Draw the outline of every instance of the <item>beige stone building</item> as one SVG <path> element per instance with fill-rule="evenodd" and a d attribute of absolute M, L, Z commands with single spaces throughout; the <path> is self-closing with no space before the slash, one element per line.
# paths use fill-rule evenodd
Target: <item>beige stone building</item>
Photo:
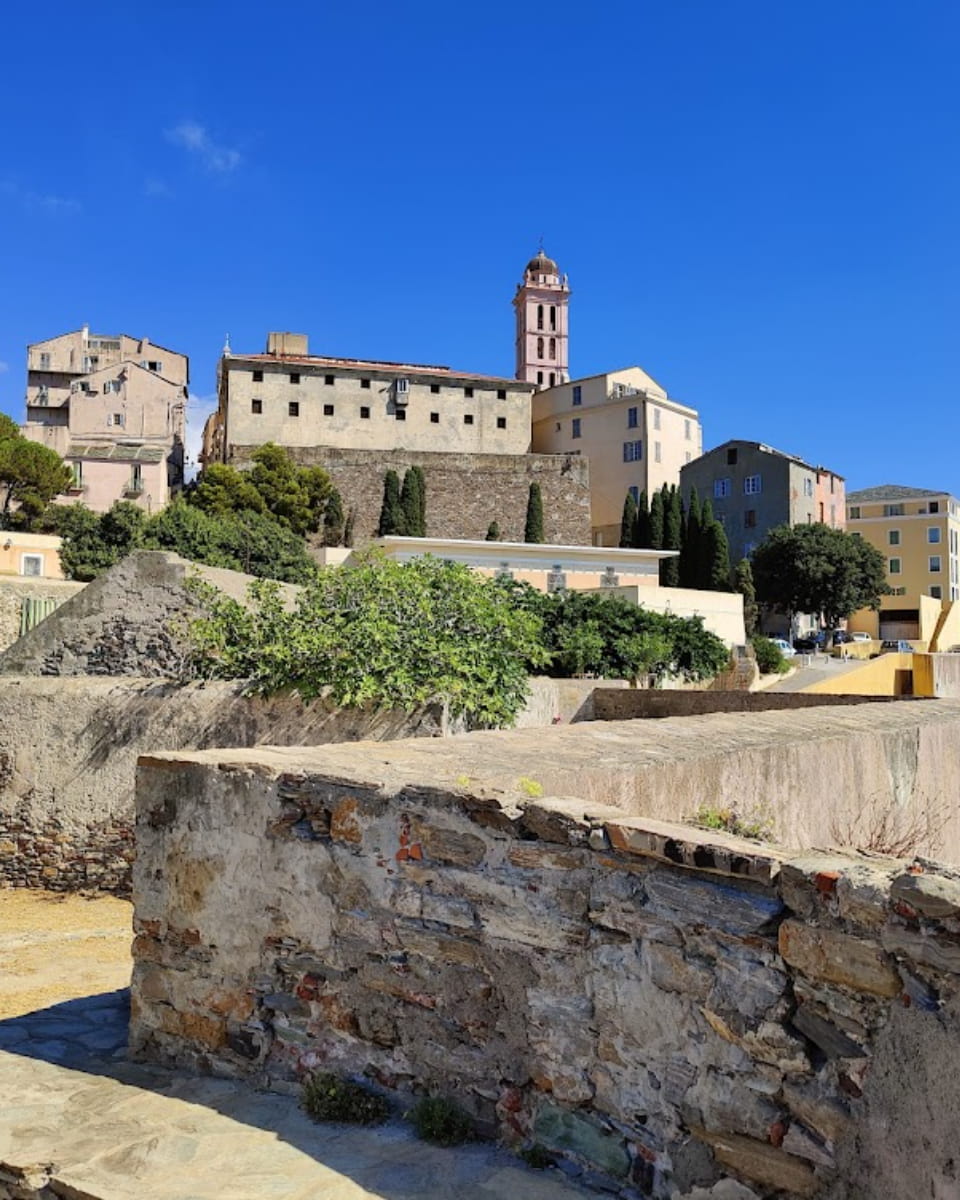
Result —
<path fill-rule="evenodd" d="M 162 508 L 183 483 L 185 416 L 189 379 L 189 358 L 146 340 L 129 337 L 93 335 L 87 327 L 27 346 L 26 421 L 22 427 L 23 435 L 58 452 L 74 471 L 75 485 L 62 502 L 81 501 L 96 511 L 106 511 L 117 499 L 131 500 L 150 512 Z"/>
<path fill-rule="evenodd" d="M 270 441 L 293 450 L 318 446 L 348 450 L 399 450 L 469 454 L 524 455 L 530 450 L 530 398 L 534 385 L 516 380 L 456 371 L 448 367 L 371 361 L 310 355 L 306 334 L 270 333 L 265 354 L 238 354 L 225 350 L 218 368 L 218 408 L 205 425 L 203 462 L 232 460 L 232 447 L 259 446 Z"/>
<path fill-rule="evenodd" d="M 637 498 L 642 491 L 653 492 L 665 484 L 679 484 L 681 467 L 701 454 L 702 432 L 697 411 L 674 400 L 640 366 L 570 381 L 535 393 L 532 404 L 532 449 L 541 454 L 580 454 L 590 459 L 592 539 L 595 545 L 617 546 L 623 505 L 628 490 Z"/>

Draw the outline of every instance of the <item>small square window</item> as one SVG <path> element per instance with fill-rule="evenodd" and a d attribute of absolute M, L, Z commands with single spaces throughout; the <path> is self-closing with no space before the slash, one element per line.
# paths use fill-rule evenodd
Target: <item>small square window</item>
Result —
<path fill-rule="evenodd" d="M 323 416 L 334 416 L 334 404 L 323 404 Z"/>
<path fill-rule="evenodd" d="M 507 399 L 507 393 L 506 389 L 497 389 L 497 398 L 503 400 Z"/>
<path fill-rule="evenodd" d="M 474 421 L 474 418 L 472 414 L 464 414 L 464 425 L 473 425 Z"/>
<path fill-rule="evenodd" d="M 888 544 L 892 546 L 900 546 L 900 536 L 901 538 L 900 530 L 896 529 L 892 529 L 888 531 Z"/>
<path fill-rule="evenodd" d="M 497 417 L 497 429 L 506 429 L 506 417 Z"/>
<path fill-rule="evenodd" d="M 939 573 L 941 570 L 941 556 L 937 555 L 929 556 L 929 571 L 932 573 Z"/>
<path fill-rule="evenodd" d="M 370 415 L 370 408 L 366 406 L 361 406 L 360 411 L 360 415 L 361 419 L 369 419 Z"/>
<path fill-rule="evenodd" d="M 931 544 L 938 544 L 941 540 L 941 529 L 937 526 L 932 527 L 928 527 L 927 534 L 927 541 Z"/>
<path fill-rule="evenodd" d="M 762 477 L 758 474 L 757 475 L 745 476 L 743 493 L 749 495 L 754 494 L 760 494 L 762 490 Z"/>
<path fill-rule="evenodd" d="M 288 402 L 288 415 L 291 417 L 299 417 L 299 402 L 295 401 Z"/>
<path fill-rule="evenodd" d="M 251 412 L 254 414 L 262 414 L 262 399 L 251 399 Z"/>
<path fill-rule="evenodd" d="M 324 386 L 333 386 L 335 381 L 335 377 L 331 374 L 324 375 Z"/>
<path fill-rule="evenodd" d="M 930 585 L 929 592 L 930 596 L 935 599 L 942 599 L 942 589 L 940 585 Z"/>
<path fill-rule="evenodd" d="M 901 573 L 901 558 L 890 558 L 888 561 L 888 573 L 891 575 L 897 575 Z"/>
<path fill-rule="evenodd" d="M 744 528 L 756 528 L 756 510 L 746 510 L 744 513 Z"/>
<path fill-rule="evenodd" d="M 361 388 L 369 390 L 371 386 L 371 382 L 369 378 L 362 378 L 360 382 Z"/>
<path fill-rule="evenodd" d="M 939 501 L 930 501 L 928 508 L 929 513 L 934 514 L 939 513 L 940 509 Z"/>
<path fill-rule="evenodd" d="M 300 373 L 289 373 L 289 381 L 291 384 L 298 385 L 300 384 L 301 378 Z"/>
<path fill-rule="evenodd" d="M 439 412 L 430 412 L 430 422 L 434 424 L 439 423 Z"/>
<path fill-rule="evenodd" d="M 727 465 L 736 465 L 738 460 L 738 450 L 735 448 L 728 448 L 726 454 Z"/>
<path fill-rule="evenodd" d="M 848 513 L 849 520 L 850 519 L 856 520 L 861 518 L 861 510 L 859 506 L 850 506 Z"/>
<path fill-rule="evenodd" d="M 253 382 L 263 382 L 263 370 L 254 370 L 252 373 L 252 378 Z"/>
<path fill-rule="evenodd" d="M 401 421 L 406 421 L 406 409 L 402 408 L 397 408 L 395 414 L 396 420 Z"/>
<path fill-rule="evenodd" d="M 431 394 L 440 394 L 440 385 L 435 383 L 430 385 Z"/>
<path fill-rule="evenodd" d="M 720 499 L 728 497 L 731 492 L 731 482 L 729 478 L 714 479 L 714 498 Z"/>
<path fill-rule="evenodd" d="M 471 399 L 474 395 L 474 387 L 464 387 L 464 396 Z"/>

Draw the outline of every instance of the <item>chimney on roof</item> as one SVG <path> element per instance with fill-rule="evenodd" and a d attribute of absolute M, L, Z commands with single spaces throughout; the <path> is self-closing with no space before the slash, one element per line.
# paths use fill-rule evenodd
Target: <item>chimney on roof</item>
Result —
<path fill-rule="evenodd" d="M 302 334 L 287 332 L 269 332 L 267 342 L 266 353 L 277 357 L 308 356 L 308 338 L 306 334 Z"/>

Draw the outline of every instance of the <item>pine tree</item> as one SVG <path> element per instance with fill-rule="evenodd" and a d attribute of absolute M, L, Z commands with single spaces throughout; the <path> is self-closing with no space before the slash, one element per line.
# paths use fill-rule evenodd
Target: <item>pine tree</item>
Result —
<path fill-rule="evenodd" d="M 664 516 L 663 497 L 661 491 L 656 491 L 653 495 L 650 503 L 649 518 L 649 533 L 648 542 L 649 548 L 658 549 L 663 548 L 664 528 Z"/>
<path fill-rule="evenodd" d="M 628 491 L 624 501 L 621 523 L 619 546 L 625 548 L 632 546 L 636 529 L 637 515 L 637 504 L 632 493 Z"/>
<path fill-rule="evenodd" d="M 708 569 L 708 589 L 716 591 L 730 591 L 730 572 L 729 549 L 728 541 L 724 530 L 718 521 L 714 520 L 708 530 L 708 544 L 709 548 Z"/>
<path fill-rule="evenodd" d="M 400 501 L 400 482 L 396 471 L 390 469 L 385 473 L 383 499 L 377 533 L 380 537 L 404 533 L 403 522 L 403 514 Z"/>
<path fill-rule="evenodd" d="M 692 588 L 697 587 L 697 566 L 700 546 L 699 542 L 701 530 L 701 507 L 696 489 L 691 489 L 686 512 L 679 566 L 681 587 Z"/>
<path fill-rule="evenodd" d="M 637 514 L 632 545 L 637 548 L 648 548 L 652 547 L 651 536 L 651 525 L 650 508 L 646 490 L 640 492 L 640 496 L 637 506 Z"/>
<path fill-rule="evenodd" d="M 681 535 L 682 521 L 680 492 L 674 485 L 668 488 L 665 484 L 662 490 L 664 509 L 664 528 L 662 548 L 679 551 L 681 547 Z M 679 586 L 679 565 L 677 556 L 660 561 L 660 586 L 673 587 Z"/>
<path fill-rule="evenodd" d="M 748 559 L 744 558 L 738 563 L 734 573 L 734 590 L 740 593 L 743 598 L 743 611 L 746 636 L 748 640 L 757 633 L 759 624 L 759 609 L 756 599 L 756 595 L 751 565 Z"/>
<path fill-rule="evenodd" d="M 524 539 L 525 543 L 544 543 L 544 520 L 541 490 L 538 483 L 532 482 L 529 489 L 527 509 L 525 522 Z"/>
<path fill-rule="evenodd" d="M 487 541 L 499 541 L 501 536 L 499 524 L 495 521 L 493 521 L 489 524 L 485 539 Z"/>
<path fill-rule="evenodd" d="M 332 488 L 327 498 L 323 518 L 323 545 L 328 547 L 339 546 L 343 540 L 344 532 L 344 516 L 341 496 L 336 488 Z"/>
<path fill-rule="evenodd" d="M 415 468 L 410 468 L 405 472 L 400 497 L 400 505 L 403 516 L 403 529 L 407 536 L 425 536 L 421 531 L 421 496 L 420 492 L 421 478 L 417 473 Z"/>

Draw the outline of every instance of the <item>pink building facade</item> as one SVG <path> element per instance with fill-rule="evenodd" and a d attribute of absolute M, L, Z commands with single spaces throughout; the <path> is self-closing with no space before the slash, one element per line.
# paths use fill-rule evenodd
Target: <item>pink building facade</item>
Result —
<path fill-rule="evenodd" d="M 140 338 L 92 335 L 86 325 L 80 330 L 28 346 L 26 412 L 23 435 L 58 452 L 73 470 L 75 484 L 59 503 L 82 502 L 97 512 L 107 511 L 116 500 L 130 500 L 149 512 L 162 508 L 183 484 L 185 417 L 190 368 L 187 357 Z"/>

